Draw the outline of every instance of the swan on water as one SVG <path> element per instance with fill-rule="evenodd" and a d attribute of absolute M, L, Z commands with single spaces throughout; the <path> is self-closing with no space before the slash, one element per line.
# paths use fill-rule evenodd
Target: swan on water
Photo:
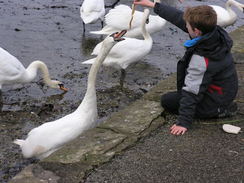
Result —
<path fill-rule="evenodd" d="M 91 31 L 90 33 L 94 34 L 98 34 L 107 35 L 112 33 L 113 32 L 124 29 L 128 29 L 127 34 L 126 32 L 126 37 L 133 37 L 140 38 L 144 35 L 142 35 L 141 26 L 141 21 L 143 17 L 143 12 L 139 11 L 135 11 L 134 16 L 133 14 L 133 19 L 130 30 L 129 27 L 129 21 L 130 23 L 132 9 L 129 6 L 125 5 L 119 5 L 112 9 L 105 16 L 105 21 L 106 25 L 99 31 Z M 166 23 L 166 20 L 158 16 L 154 15 L 150 15 L 149 18 L 149 22 L 146 26 L 147 31 L 151 34 L 152 34 L 161 30 L 162 30 Z"/>
<path fill-rule="evenodd" d="M 89 24 L 97 22 L 98 18 L 99 20 L 100 18 L 102 27 L 103 27 L 103 23 L 105 12 L 105 7 L 104 0 L 84 0 L 80 8 L 80 16 L 83 22 L 83 32 L 85 32 L 85 24 Z"/>
<path fill-rule="evenodd" d="M 226 27 L 232 25 L 236 22 L 237 18 L 237 14 L 232 10 L 232 6 L 233 6 L 237 7 L 240 11 L 244 12 L 244 4 L 242 4 L 234 0 L 228 0 L 225 5 L 226 9 L 220 6 L 214 5 L 208 5 L 210 6 L 214 9 L 217 15 L 217 24 L 222 27 Z"/>
<path fill-rule="evenodd" d="M 15 139 L 14 143 L 19 145 L 22 150 L 22 153 L 25 158 L 35 157 L 41 159 L 45 158 L 65 144 L 69 142 L 77 137 L 86 130 L 95 126 L 97 122 L 97 102 L 95 85 L 98 69 L 99 71 L 100 66 L 106 57 L 108 53 L 115 44 L 123 40 L 122 36 L 127 32 L 124 30 L 119 33 L 115 33 L 109 36 L 104 40 L 102 48 L 99 54 L 96 58 L 94 63 L 91 68 L 89 72 L 87 86 L 87 90 L 84 97 L 82 102 L 74 112 L 63 117 L 57 120 L 45 123 L 31 130 L 25 140 L 19 139 Z"/>
<path fill-rule="evenodd" d="M 45 83 L 50 87 L 54 88 L 58 88 L 62 90 L 67 91 L 67 90 L 60 81 L 55 80 L 51 80 L 50 78 L 48 69 L 45 63 L 41 61 L 33 61 L 26 69 L 19 60 L 8 52 L 2 48 L 0 46 L 0 89 L 1 91 L 3 85 L 5 84 L 9 84 L 26 83 L 31 82 L 36 77 L 38 69 L 40 69 L 43 74 L 43 78 Z"/>
<path fill-rule="evenodd" d="M 142 59 L 151 51 L 153 41 L 150 35 L 147 31 L 145 27 L 150 13 L 149 9 L 145 9 L 144 12 L 143 18 L 141 24 L 141 28 L 142 34 L 144 38 L 143 40 L 134 38 L 130 38 L 126 37 L 124 41 L 120 42 L 114 46 L 111 50 L 103 63 L 103 65 L 107 66 L 111 66 L 117 69 L 121 69 L 120 85 L 122 89 L 125 77 L 125 70 L 129 65 Z M 94 49 L 92 55 L 97 55 L 102 47 L 102 43 L 101 41 Z M 95 58 L 82 62 L 82 64 L 92 64 L 95 60 Z"/>

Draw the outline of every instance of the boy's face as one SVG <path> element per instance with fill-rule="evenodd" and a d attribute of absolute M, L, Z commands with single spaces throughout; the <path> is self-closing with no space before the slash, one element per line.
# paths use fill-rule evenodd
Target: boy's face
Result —
<path fill-rule="evenodd" d="M 202 35 L 201 31 L 199 29 L 195 28 L 193 29 L 189 23 L 187 22 L 186 21 L 186 26 L 189 34 L 191 38 L 192 39 Z"/>

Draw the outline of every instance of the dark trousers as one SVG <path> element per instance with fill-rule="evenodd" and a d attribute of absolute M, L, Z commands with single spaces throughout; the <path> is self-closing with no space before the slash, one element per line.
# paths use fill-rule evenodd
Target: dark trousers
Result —
<path fill-rule="evenodd" d="M 207 100 L 202 99 L 204 100 L 196 107 L 196 109 L 194 117 L 197 118 L 203 119 L 214 118 L 218 117 L 224 110 L 225 109 L 220 109 L 216 104 L 211 102 L 211 104 L 207 98 L 205 99 Z M 167 111 L 174 114 L 178 114 L 178 112 L 180 105 L 180 100 L 181 98 L 179 93 L 175 91 L 176 92 L 170 92 L 165 94 L 161 96 L 161 106 Z"/>

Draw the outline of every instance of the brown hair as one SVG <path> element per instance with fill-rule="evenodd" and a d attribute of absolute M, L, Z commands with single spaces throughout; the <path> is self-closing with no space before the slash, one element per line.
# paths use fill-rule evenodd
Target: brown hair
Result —
<path fill-rule="evenodd" d="M 196 28 L 203 32 L 201 33 L 204 34 L 213 31 L 217 23 L 217 15 L 213 8 L 211 6 L 203 5 L 199 5 L 201 6 L 189 7 L 188 7 L 184 13 L 183 17 L 185 21 L 189 23 L 193 29 Z"/>

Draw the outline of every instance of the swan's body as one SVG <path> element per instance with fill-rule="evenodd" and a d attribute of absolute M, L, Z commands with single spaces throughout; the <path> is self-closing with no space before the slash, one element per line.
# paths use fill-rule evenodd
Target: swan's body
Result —
<path fill-rule="evenodd" d="M 98 19 L 100 19 L 103 27 L 103 23 L 105 12 L 105 7 L 104 0 L 84 0 L 81 7 L 80 8 L 80 16 L 83 22 L 83 30 L 85 33 L 85 24 L 89 24 L 97 22 Z"/>
<path fill-rule="evenodd" d="M 226 9 L 222 7 L 214 5 L 209 5 L 216 11 L 217 15 L 217 24 L 222 27 L 226 27 L 232 25 L 236 22 L 237 18 L 237 14 L 232 10 L 231 6 L 235 6 L 243 12 L 244 4 L 239 3 L 234 0 L 228 0 L 225 5 Z"/>
<path fill-rule="evenodd" d="M 131 13 L 132 11 L 130 7 L 125 5 L 119 5 L 109 11 L 109 13 L 105 15 L 105 21 L 106 25 L 102 30 L 98 31 L 91 31 L 91 33 L 95 34 L 99 34 L 108 35 L 114 32 L 124 29 L 128 29 L 127 34 L 126 32 L 126 37 L 133 37 L 131 38 L 138 37 L 142 37 L 141 25 L 141 21 L 143 17 L 143 12 L 139 11 L 135 11 L 133 18 L 132 25 L 130 29 L 129 28 L 129 24 L 131 17 Z M 151 34 L 159 31 L 163 28 L 166 23 L 166 20 L 158 16 L 153 15 L 149 15 L 149 22 L 146 26 L 147 31 Z"/>
<path fill-rule="evenodd" d="M 126 37 L 124 41 L 117 44 L 113 47 L 103 63 L 103 65 L 107 66 L 111 66 L 117 69 L 122 69 L 122 74 L 124 74 L 124 70 L 131 64 L 138 61 L 146 56 L 151 50 L 153 41 L 150 35 L 146 30 L 145 25 L 149 15 L 150 11 L 147 9 L 145 9 L 143 19 L 141 23 L 141 29 L 144 39 L 144 40 L 134 38 L 130 38 Z M 102 42 L 101 41 L 94 49 L 92 55 L 97 55 L 99 52 L 102 46 Z M 95 60 L 95 58 L 83 62 L 83 64 L 92 64 Z M 121 86 L 123 85 L 124 75 L 122 75 L 121 78 Z"/>
<path fill-rule="evenodd" d="M 59 88 L 65 90 L 65 88 L 63 88 L 62 83 L 58 81 L 50 79 L 48 69 L 44 62 L 40 61 L 33 61 L 26 69 L 19 60 L 15 57 L 2 48 L 0 46 L 0 90 L 2 89 L 2 85 L 6 84 L 25 83 L 31 82 L 36 76 L 39 68 L 42 71 L 43 75 L 44 81 L 47 85 L 53 88 Z"/>
<path fill-rule="evenodd" d="M 103 48 L 91 68 L 88 77 L 88 81 L 87 90 L 84 98 L 82 102 L 76 110 L 72 113 L 61 118 L 57 120 L 45 123 L 40 126 L 33 129 L 29 132 L 27 138 L 24 140 L 18 139 L 13 142 L 20 145 L 23 154 L 25 158 L 36 157 L 40 159 L 46 157 L 58 149 L 63 145 L 68 142 L 74 139 L 84 131 L 96 125 L 97 117 L 97 103 L 95 87 L 96 76 L 99 68 L 105 58 L 107 54 L 116 42 L 113 37 L 108 37 L 104 42 Z"/>

